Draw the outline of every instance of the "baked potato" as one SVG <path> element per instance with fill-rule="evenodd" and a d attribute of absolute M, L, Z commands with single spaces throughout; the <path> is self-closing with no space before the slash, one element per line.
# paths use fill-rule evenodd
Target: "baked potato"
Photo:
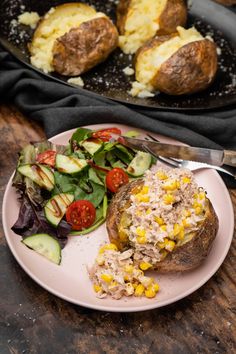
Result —
<path fill-rule="evenodd" d="M 176 26 L 185 26 L 187 18 L 187 8 L 185 0 L 143 0 L 139 1 L 133 0 L 120 0 L 117 7 L 117 25 L 120 34 L 119 41 L 119 45 L 123 52 L 127 54 L 132 54 L 136 52 L 139 47 L 156 34 L 160 35 L 163 34 L 169 34 L 176 31 Z"/>
<path fill-rule="evenodd" d="M 157 171 L 148 173 L 144 178 L 133 181 L 122 187 L 114 197 L 108 209 L 107 222 L 107 229 L 110 241 L 117 246 L 120 251 L 132 248 L 134 252 L 134 260 L 138 263 L 144 262 L 151 265 L 153 269 L 165 272 L 180 272 L 193 269 L 201 264 L 207 256 L 218 231 L 218 218 L 210 201 L 203 190 L 198 187 L 191 172 L 183 169 L 178 169 L 167 171 L 160 169 Z"/>
<path fill-rule="evenodd" d="M 109 18 L 104 13 L 98 12 L 91 6 L 81 3 L 68 3 L 53 8 L 43 17 L 35 31 L 29 48 L 31 55 L 31 64 L 45 72 L 50 72 L 55 71 L 63 75 L 74 76 L 80 75 L 106 59 L 111 52 L 118 46 L 118 31 Z"/>
<path fill-rule="evenodd" d="M 206 89 L 214 80 L 217 70 L 217 52 L 215 43 L 209 38 L 204 38 L 194 27 L 187 30 L 179 26 L 176 33 L 163 36 L 155 37 L 145 44 L 137 51 L 135 59 L 135 70 L 136 80 L 143 85 L 150 91 L 159 91 L 171 95 L 176 95 L 191 94 Z M 138 95 L 134 84 L 132 95 Z"/>

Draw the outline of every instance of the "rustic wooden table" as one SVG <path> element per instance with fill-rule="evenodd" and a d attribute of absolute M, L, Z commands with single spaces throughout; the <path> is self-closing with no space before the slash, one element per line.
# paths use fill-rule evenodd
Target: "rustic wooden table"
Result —
<path fill-rule="evenodd" d="M 172 305 L 159 309 L 145 312 L 125 314 L 99 312 L 76 306 L 64 301 L 49 293 L 34 282 L 19 266 L 12 255 L 6 243 L 3 230 L 1 225 L 0 234 L 0 261 L 1 277 L 0 296 L 1 306 L 0 354 L 6 354 L 10 353 L 61 354 L 88 353 L 92 354 L 99 353 L 162 353 L 184 354 L 193 353 L 208 353 L 213 354 L 236 353 L 236 238 L 234 238 L 231 248 L 223 264 L 215 275 L 200 289 L 186 298 Z M 1 138 L 0 153 L 0 196 L 2 200 L 6 184 L 15 167 L 17 159 L 17 153 L 27 142 L 44 138 L 43 129 L 35 123 L 26 119 L 14 108 L 0 105 L 0 134 Z M 236 211 L 236 190 L 230 190 L 231 197 Z"/>

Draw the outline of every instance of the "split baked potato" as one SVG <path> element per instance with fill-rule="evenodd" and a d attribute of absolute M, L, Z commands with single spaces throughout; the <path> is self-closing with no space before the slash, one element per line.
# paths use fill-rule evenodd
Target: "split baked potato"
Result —
<path fill-rule="evenodd" d="M 118 45 L 118 31 L 112 22 L 104 13 L 98 12 L 92 7 L 83 3 L 67 3 L 53 8 L 43 17 L 35 31 L 32 41 L 29 48 L 31 55 L 31 63 L 36 67 L 46 72 L 50 72 L 55 71 L 63 75 L 70 76 L 77 76 L 89 70 L 96 65 L 105 60 L 108 56 Z"/>
<path fill-rule="evenodd" d="M 218 231 L 218 218 L 210 201 L 203 190 L 196 185 L 191 175 L 184 170 L 180 171 L 174 170 L 179 174 L 176 180 L 176 175 L 166 173 L 162 171 L 157 172 L 159 180 L 157 181 L 151 180 L 149 175 L 149 188 L 144 178 L 133 181 L 122 187 L 114 197 L 108 209 L 107 222 L 107 229 L 110 241 L 116 245 L 121 252 L 132 247 L 134 254 L 134 260 L 138 263 L 144 262 L 154 269 L 165 272 L 180 272 L 193 269 L 201 264 L 207 256 Z M 170 198 L 177 198 L 170 203 Z M 169 203 L 165 204 L 169 197 Z M 137 204 L 137 197 L 139 201 Z"/>
<path fill-rule="evenodd" d="M 145 86 L 150 92 L 159 91 L 171 95 L 176 95 L 191 94 L 206 89 L 214 80 L 217 70 L 217 52 L 215 43 L 209 38 L 204 38 L 194 27 L 187 30 L 179 26 L 176 33 L 168 35 L 155 37 L 145 44 L 137 51 L 135 59 L 135 73 L 137 82 Z M 135 90 L 135 83 L 131 92 L 134 96 L 139 94 Z"/>
<path fill-rule="evenodd" d="M 119 41 L 119 45 L 123 52 L 127 54 L 134 54 L 139 47 L 156 34 L 160 35 L 163 34 L 169 34 L 176 31 L 176 26 L 185 26 L 187 18 L 187 9 L 186 2 L 182 0 L 120 0 L 117 7 L 117 25 L 120 34 Z"/>

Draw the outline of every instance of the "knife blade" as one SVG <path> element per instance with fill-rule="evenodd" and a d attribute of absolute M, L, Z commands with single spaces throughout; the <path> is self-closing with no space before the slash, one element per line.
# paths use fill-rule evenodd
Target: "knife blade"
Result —
<path fill-rule="evenodd" d="M 134 138 L 130 138 L 125 136 L 121 136 L 119 141 L 126 146 L 137 150 L 146 151 L 146 147 L 152 151 L 155 155 L 160 156 L 192 161 L 204 162 L 212 165 L 221 166 L 224 164 L 236 167 L 236 151 L 228 150 L 220 150 L 188 146 L 176 145 L 147 140 Z"/>

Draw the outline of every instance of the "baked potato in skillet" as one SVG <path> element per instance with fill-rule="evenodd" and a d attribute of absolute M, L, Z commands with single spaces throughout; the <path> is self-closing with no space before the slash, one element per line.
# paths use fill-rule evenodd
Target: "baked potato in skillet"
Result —
<path fill-rule="evenodd" d="M 136 80 L 147 87 L 149 91 L 158 91 L 166 93 L 170 95 L 176 95 L 191 94 L 206 89 L 214 80 L 217 70 L 217 53 L 215 43 L 211 40 L 203 37 L 194 27 L 187 30 L 179 26 L 176 33 L 169 35 L 155 37 L 145 44 L 137 51 L 135 59 L 135 70 Z"/>
<path fill-rule="evenodd" d="M 169 34 L 176 31 L 176 26 L 185 26 L 187 18 L 187 8 L 185 0 L 143 0 L 139 1 L 135 0 L 120 0 L 117 7 L 117 26 L 120 34 L 119 41 L 119 45 L 123 52 L 127 54 L 134 54 L 139 47 L 156 34 Z"/>
<path fill-rule="evenodd" d="M 91 69 L 92 67 L 105 60 L 112 51 L 117 47 L 118 41 L 118 33 L 116 28 L 108 17 L 103 13 L 98 12 L 91 6 L 81 3 L 67 3 L 51 9 L 40 22 L 36 29 L 29 49 L 31 54 L 31 63 L 38 68 L 46 72 L 55 71 L 63 75 L 77 76 Z"/>
<path fill-rule="evenodd" d="M 134 249 L 134 260 L 139 263 L 144 262 L 151 264 L 153 269 L 165 272 L 170 272 L 185 271 L 193 269 L 201 264 L 207 256 L 218 231 L 218 218 L 210 201 L 206 196 L 204 191 L 196 185 L 192 174 L 186 170 L 181 170 L 175 169 L 174 173 L 158 170 L 157 175 L 151 173 L 148 178 L 140 179 L 133 181 L 122 187 L 114 197 L 108 209 L 107 222 L 107 229 L 110 241 L 116 245 L 120 251 L 130 248 Z M 165 205 L 166 196 L 176 199 L 172 203 Z M 139 203 L 136 202 L 139 197 Z"/>

